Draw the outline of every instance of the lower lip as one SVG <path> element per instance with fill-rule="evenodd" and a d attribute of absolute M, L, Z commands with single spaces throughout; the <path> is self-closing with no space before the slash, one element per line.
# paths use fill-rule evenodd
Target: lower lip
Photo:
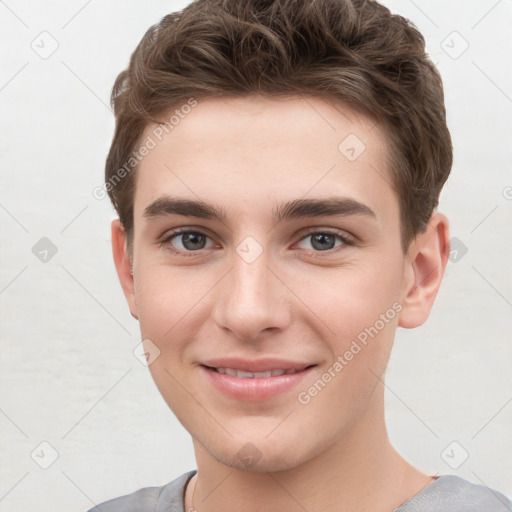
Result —
<path fill-rule="evenodd" d="M 293 374 L 284 374 L 280 376 L 257 378 L 241 378 L 226 374 L 222 374 L 201 364 L 200 368 L 213 386 L 226 395 L 236 399 L 255 402 L 269 399 L 286 392 L 297 386 L 315 367 L 310 367 Z"/>

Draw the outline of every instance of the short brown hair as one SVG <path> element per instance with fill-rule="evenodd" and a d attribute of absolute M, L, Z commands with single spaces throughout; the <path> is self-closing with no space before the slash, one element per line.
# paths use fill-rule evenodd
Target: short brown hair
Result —
<path fill-rule="evenodd" d="M 130 247 L 133 239 L 133 210 L 137 165 L 134 153 L 149 122 L 162 122 L 161 116 L 173 108 L 194 99 L 242 96 L 256 93 L 276 98 L 288 95 L 312 95 L 338 100 L 367 114 L 387 130 L 390 179 L 399 199 L 401 222 L 401 240 L 404 253 L 417 234 L 424 231 L 438 202 L 441 189 L 450 173 L 452 162 L 452 144 L 447 126 L 441 77 L 426 53 L 424 38 L 411 22 L 374 1 L 360 0 L 196 0 L 181 11 L 167 15 L 157 24 L 150 27 L 132 55 L 128 68 L 120 73 L 114 84 L 111 99 L 116 119 L 115 135 L 107 158 L 105 176 L 108 193 L 124 227 Z"/>

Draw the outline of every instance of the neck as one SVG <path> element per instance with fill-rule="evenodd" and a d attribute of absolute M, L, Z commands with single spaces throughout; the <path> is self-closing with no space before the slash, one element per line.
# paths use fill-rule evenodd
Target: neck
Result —
<path fill-rule="evenodd" d="M 392 511 L 427 485 L 433 482 L 433 478 L 421 473 L 405 461 L 390 444 L 384 422 L 383 403 L 383 392 L 376 393 L 374 407 L 370 407 L 336 442 L 324 448 L 313 458 L 286 470 L 259 473 L 235 469 L 219 462 L 194 439 L 194 446 L 198 470 L 187 486 L 185 496 L 185 510 L 192 508 L 199 512 L 237 511 L 252 512 L 274 512 L 281 509 L 290 512 L 322 512 L 326 510 L 388 512 Z"/>

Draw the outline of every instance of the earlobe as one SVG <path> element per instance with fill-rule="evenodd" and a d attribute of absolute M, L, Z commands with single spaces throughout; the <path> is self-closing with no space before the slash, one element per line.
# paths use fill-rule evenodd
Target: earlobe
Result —
<path fill-rule="evenodd" d="M 127 248 L 125 231 L 119 219 L 112 220 L 111 229 L 112 245 L 113 257 L 116 269 L 122 289 L 127 300 L 131 314 L 134 318 L 138 319 L 134 288 L 134 280 L 131 260 Z"/>
<path fill-rule="evenodd" d="M 432 216 L 425 232 L 419 234 L 411 244 L 406 262 L 406 267 L 404 271 L 404 284 L 402 296 L 402 304 L 403 308 L 401 312 L 398 325 L 407 328 L 412 328 L 420 326 L 427 320 L 441 284 L 448 259 L 450 250 L 449 237 L 449 221 L 443 214 L 436 212 Z"/>

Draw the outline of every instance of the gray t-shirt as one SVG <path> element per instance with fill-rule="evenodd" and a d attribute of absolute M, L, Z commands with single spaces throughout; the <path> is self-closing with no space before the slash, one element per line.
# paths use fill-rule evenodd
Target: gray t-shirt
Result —
<path fill-rule="evenodd" d="M 453 475 L 445 475 L 438 478 L 431 484 L 405 502 L 392 512 L 512 512 L 512 506 L 510 500 L 502 494 L 485 486 L 473 484 L 466 480 Z M 185 486 L 196 473 L 196 469 L 181 476 L 164 486 L 143 488 L 131 494 L 113 499 L 103 503 L 93 508 L 88 512 L 185 512 L 183 502 Z"/>

